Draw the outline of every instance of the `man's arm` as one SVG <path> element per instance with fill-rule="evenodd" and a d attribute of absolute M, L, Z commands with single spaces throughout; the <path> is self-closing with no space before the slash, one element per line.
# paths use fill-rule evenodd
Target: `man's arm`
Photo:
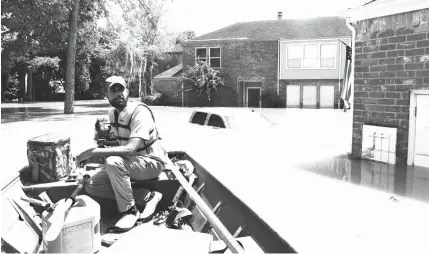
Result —
<path fill-rule="evenodd" d="M 92 156 L 98 156 L 102 157 L 113 156 L 125 156 L 130 155 L 136 152 L 138 148 L 142 145 L 143 141 L 143 140 L 139 138 L 130 138 L 126 146 L 118 146 L 103 148 L 95 148 L 92 152 Z"/>
<path fill-rule="evenodd" d="M 120 156 L 128 156 L 136 152 L 138 148 L 142 146 L 143 142 L 147 142 L 149 140 L 150 132 L 154 127 L 154 123 L 150 113 L 147 109 L 143 107 L 139 107 L 136 111 L 134 115 L 131 120 L 132 121 L 130 138 L 126 146 L 120 146 L 104 148 L 100 148 L 90 149 L 84 152 L 78 156 L 79 161 L 85 160 L 91 157 L 97 157 Z"/>
<path fill-rule="evenodd" d="M 98 157 L 119 156 L 128 156 L 134 153 L 143 141 L 142 139 L 138 138 L 130 138 L 130 139 L 127 145 L 123 146 L 110 147 L 106 148 L 92 148 L 87 150 L 76 156 L 77 160 L 78 164 L 79 163 L 92 157 Z"/>

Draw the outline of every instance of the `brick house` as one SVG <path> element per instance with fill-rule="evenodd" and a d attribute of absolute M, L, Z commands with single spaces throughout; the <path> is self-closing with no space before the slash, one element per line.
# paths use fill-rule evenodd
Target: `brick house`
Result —
<path fill-rule="evenodd" d="M 224 76 L 228 89 L 220 90 L 215 94 L 214 105 L 219 106 L 260 107 L 264 94 L 278 95 L 287 107 L 308 107 L 312 108 L 329 107 L 338 107 L 339 89 L 344 75 L 345 55 L 345 47 L 340 41 L 351 44 L 351 31 L 347 27 L 343 19 L 336 17 L 325 17 L 302 20 L 290 20 L 282 19 L 279 12 L 278 19 L 266 21 L 241 22 L 184 42 L 183 67 L 194 65 L 196 60 L 208 61 L 211 67 L 219 70 Z M 184 97 L 186 101 L 185 106 L 201 106 L 201 101 L 196 100 L 194 95 L 186 94 Z"/>
<path fill-rule="evenodd" d="M 343 16 L 347 18 L 347 22 L 355 29 L 354 40 L 354 98 L 353 121 L 352 154 L 358 157 L 362 157 L 369 154 L 370 159 L 387 162 L 392 164 L 429 166 L 429 2 L 420 0 L 380 0 L 370 2 L 362 6 L 346 11 Z"/>

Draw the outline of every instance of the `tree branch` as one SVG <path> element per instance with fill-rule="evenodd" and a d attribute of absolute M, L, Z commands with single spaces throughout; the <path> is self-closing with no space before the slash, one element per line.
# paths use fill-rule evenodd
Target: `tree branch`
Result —
<path fill-rule="evenodd" d="M 154 30 L 157 30 L 157 22 L 154 21 L 152 13 L 150 11 L 146 5 L 141 2 L 141 0 L 138 0 L 138 1 L 143 8 L 146 13 L 148 16 L 149 21 L 151 22 Z"/>

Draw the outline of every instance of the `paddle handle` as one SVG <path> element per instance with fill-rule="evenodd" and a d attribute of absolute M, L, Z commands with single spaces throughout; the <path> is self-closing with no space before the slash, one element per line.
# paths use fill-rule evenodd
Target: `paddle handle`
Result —
<path fill-rule="evenodd" d="M 48 220 L 51 225 L 47 231 L 46 235 L 44 236 L 46 241 L 52 241 L 56 239 L 60 233 L 64 224 L 66 213 L 74 203 L 75 202 L 75 198 L 83 188 L 87 181 L 90 177 L 89 175 L 84 175 L 83 180 L 74 191 L 71 196 L 65 199 L 64 202 L 57 205 L 52 215 Z"/>
<path fill-rule="evenodd" d="M 44 239 L 47 241 L 52 241 L 56 239 L 60 233 L 64 224 L 65 216 L 67 211 L 73 204 L 73 200 L 69 198 L 66 198 L 63 203 L 58 204 L 53 212 L 51 217 L 47 220 L 50 224 L 49 228 L 47 230 L 45 236 L 44 234 Z"/>

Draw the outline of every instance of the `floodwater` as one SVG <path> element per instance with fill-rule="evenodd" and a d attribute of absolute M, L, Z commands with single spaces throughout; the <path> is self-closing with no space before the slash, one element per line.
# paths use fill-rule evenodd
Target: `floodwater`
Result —
<path fill-rule="evenodd" d="M 1 123 L 6 123 L 28 121 L 63 121 L 69 119 L 74 119 L 77 117 L 82 117 L 88 115 L 103 115 L 107 113 L 109 106 L 109 102 L 102 100 L 97 100 L 93 101 L 75 101 L 74 113 L 66 116 L 64 114 L 64 104 L 63 102 L 27 103 L 3 103 L 1 109 Z"/>
<path fill-rule="evenodd" d="M 313 172 L 317 174 L 390 193 L 395 196 L 404 196 L 423 201 L 429 202 L 429 169 L 411 166 L 392 165 L 370 161 L 352 160 L 345 155 L 350 152 L 351 132 L 351 114 L 346 115 L 340 110 L 263 109 L 259 112 L 264 115 L 272 122 L 278 124 L 277 128 L 270 131 L 271 138 L 266 138 L 265 142 L 272 143 L 276 142 L 276 146 L 267 146 L 266 156 L 273 156 L 276 152 L 292 165 L 299 169 Z M 29 138 L 48 132 L 57 131 L 68 134 L 72 137 L 72 148 L 76 153 L 92 145 L 93 128 L 95 119 L 100 116 L 105 117 L 110 107 L 107 100 L 97 100 L 93 101 L 75 101 L 75 114 L 63 115 L 64 102 L 22 103 L 3 103 L 1 108 L 2 152 L 2 162 L 4 171 L 21 169 L 26 163 L 26 143 Z M 169 144 L 178 149 L 188 151 L 192 154 L 204 153 L 243 153 L 236 158 L 246 158 L 246 154 L 254 153 L 254 147 L 258 147 L 257 142 L 249 148 L 248 141 L 241 141 L 230 133 L 216 134 L 216 130 L 205 130 L 200 133 L 186 125 L 193 108 L 163 107 L 152 107 L 167 148 Z M 316 157 L 330 148 L 333 152 L 322 158 Z M 264 141 L 264 136 L 256 135 L 258 141 Z M 205 144 L 204 150 L 200 148 Z"/>
<path fill-rule="evenodd" d="M 396 164 L 396 165 L 389 164 L 366 160 L 361 160 L 351 159 L 345 155 L 331 158 L 310 163 L 303 163 L 295 165 L 298 168 L 326 176 L 332 178 L 375 189 L 392 194 L 392 196 L 404 196 L 426 202 L 429 202 L 429 168 L 414 166 Z"/>

